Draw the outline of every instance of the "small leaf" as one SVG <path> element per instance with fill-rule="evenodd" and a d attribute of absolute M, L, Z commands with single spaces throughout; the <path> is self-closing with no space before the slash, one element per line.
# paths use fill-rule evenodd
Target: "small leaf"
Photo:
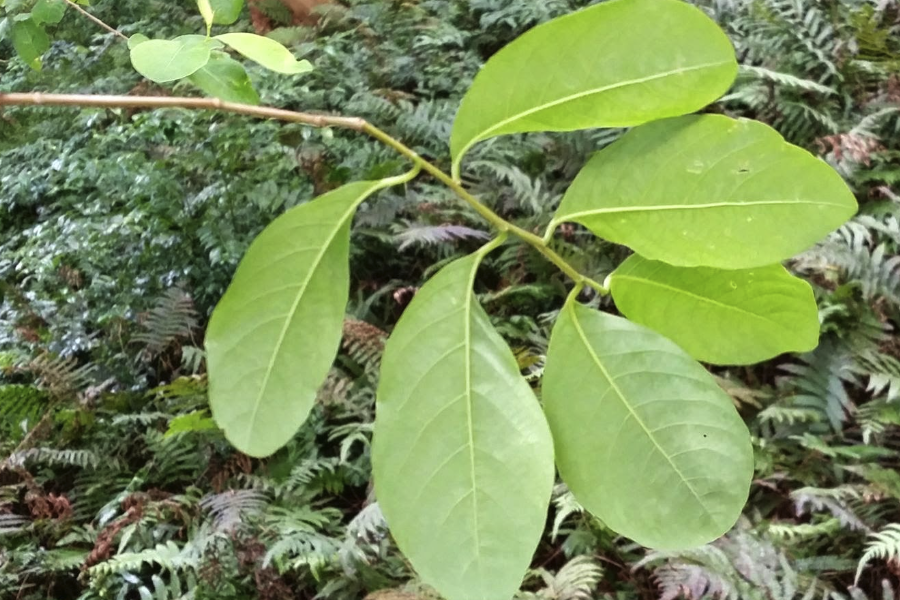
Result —
<path fill-rule="evenodd" d="M 274 40 L 251 33 L 230 33 L 220 35 L 215 38 L 221 41 L 249 59 L 272 71 L 285 74 L 299 74 L 308 72 L 312 70 L 312 65 L 306 60 L 299 61 L 291 54 L 289 50 Z"/>
<path fill-rule="evenodd" d="M 206 25 L 208 30 L 211 28 L 214 20 L 214 12 L 209 0 L 197 0 L 198 9 L 202 16 Z"/>
<path fill-rule="evenodd" d="M 455 170 L 465 153 L 477 142 L 500 135 L 537 131 L 568 131 L 597 127 L 631 126 L 657 119 L 694 112 L 721 96 L 736 78 L 737 66 L 733 48 L 724 33 L 699 9 L 679 0 L 610 0 L 533 28 L 493 56 L 481 70 L 463 100 L 453 126 L 451 147 Z"/>
<path fill-rule="evenodd" d="M 31 14 L 36 24 L 49 24 L 54 25 L 59 23 L 62 19 L 65 13 L 66 5 L 63 0 L 38 0 L 32 9 Z"/>
<path fill-rule="evenodd" d="M 193 412 L 177 416 L 172 419 L 163 437 L 168 438 L 181 433 L 213 430 L 217 429 L 214 420 L 208 417 L 206 411 L 193 411 Z"/>
<path fill-rule="evenodd" d="M 40 71 L 42 67 L 41 57 L 50 48 L 50 41 L 46 32 L 30 18 L 21 20 L 11 20 L 11 37 L 14 48 L 23 61 L 36 71 Z"/>
<path fill-rule="evenodd" d="M 657 331 L 675 342 L 697 360 L 717 364 L 734 365 L 753 364 L 787 352 L 805 352 L 816 348 L 819 332 L 818 309 L 810 284 L 790 275 L 780 264 L 739 270 L 722 270 L 704 267 L 692 268 L 678 267 L 632 255 L 610 276 L 610 288 L 618 309 L 631 320 Z"/>
<path fill-rule="evenodd" d="M 213 52 L 209 61 L 204 67 L 189 76 L 189 80 L 208 95 L 219 98 L 225 101 L 249 104 L 259 104 L 260 99 L 249 78 L 242 64 L 234 60 L 224 53 L 218 52 Z"/>
<path fill-rule="evenodd" d="M 580 223 L 607 240 L 629 246 L 644 257 L 679 266 L 708 266 L 727 269 L 758 267 L 780 262 L 807 248 L 851 217 L 858 210 L 855 198 L 843 179 L 828 165 L 801 148 L 786 143 L 776 131 L 759 122 L 716 115 L 702 115 L 670 119 L 639 126 L 596 155 L 585 166 L 566 193 L 551 226 L 567 221 Z"/>
<path fill-rule="evenodd" d="M 753 470 L 753 456 L 749 433 L 730 400 L 705 369 L 669 340 L 650 330 L 626 320 L 579 305 L 571 296 L 560 315 L 551 336 L 543 382 L 544 407 L 554 436 L 559 473 L 578 501 L 615 531 L 651 548 L 682 549 L 706 544 L 728 531 L 738 518 L 747 499 Z"/>
<path fill-rule="evenodd" d="M 213 23 L 221 25 L 230 25 L 237 21 L 243 8 L 244 0 L 209 0 L 211 4 L 214 14 Z"/>
<path fill-rule="evenodd" d="M 129 38 L 127 43 L 129 50 L 132 50 L 139 45 L 146 42 L 151 41 L 147 36 L 143 34 L 138 33 L 133 35 Z"/>
<path fill-rule="evenodd" d="M 131 60 L 134 67 L 141 75 L 157 83 L 173 81 L 187 77 L 203 67 L 209 60 L 211 51 L 215 46 L 208 37 L 196 35 L 188 35 L 169 40 L 151 40 L 140 43 L 131 48 Z"/>
<path fill-rule="evenodd" d="M 448 600 L 509 600 L 520 586 L 542 533 L 554 478 L 552 443 L 544 416 L 529 385 L 524 381 L 510 349 L 495 330 L 472 292 L 472 283 L 482 255 L 472 255 L 447 265 L 418 291 L 388 340 L 382 362 L 373 445 L 373 467 L 376 496 L 397 544 L 422 578 Z"/>
<path fill-rule="evenodd" d="M 358 204 L 387 183 L 382 181 L 352 183 L 290 210 L 273 221 L 253 242 L 240 264 L 232 282 L 211 316 L 206 338 L 210 404 L 213 417 L 233 445 L 248 455 L 259 457 L 270 455 L 290 440 L 310 412 L 318 389 L 328 373 L 338 349 L 349 288 L 349 227 Z"/>

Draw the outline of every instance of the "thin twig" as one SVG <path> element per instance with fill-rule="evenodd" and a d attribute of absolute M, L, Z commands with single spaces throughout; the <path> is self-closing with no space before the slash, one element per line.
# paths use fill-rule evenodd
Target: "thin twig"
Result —
<path fill-rule="evenodd" d="M 63 0 L 83 15 L 107 31 L 116 35 L 126 41 L 128 41 L 128 37 L 116 29 L 110 26 L 84 9 L 76 3 L 71 0 Z"/>
<path fill-rule="evenodd" d="M 261 118 L 306 124 L 311 126 L 344 128 L 364 133 L 390 147 L 413 162 L 451 189 L 481 216 L 501 232 L 510 232 L 530 245 L 561 270 L 577 284 L 589 286 L 602 295 L 609 293 L 606 287 L 582 274 L 548 245 L 549 239 L 544 239 L 507 221 L 475 197 L 449 175 L 395 138 L 361 118 L 313 114 L 268 107 L 228 102 L 213 98 L 95 95 L 25 93 L 0 94 L 0 105 L 61 106 L 115 108 L 178 108 L 221 111 Z"/>

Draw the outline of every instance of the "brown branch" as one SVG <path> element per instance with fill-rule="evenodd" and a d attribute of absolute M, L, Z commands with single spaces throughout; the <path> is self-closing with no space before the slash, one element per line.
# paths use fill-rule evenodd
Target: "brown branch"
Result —
<path fill-rule="evenodd" d="M 228 102 L 214 98 L 91 95 L 28 93 L 0 93 L 0 106 L 9 105 L 89 107 L 114 108 L 179 108 L 222 111 L 259 118 L 306 124 L 317 127 L 337 127 L 361 132 L 392 148 L 451 189 L 480 215 L 500 231 L 512 233 L 530 245 L 559 268 L 577 284 L 590 286 L 603 296 L 609 293 L 603 285 L 583 275 L 549 246 L 549 239 L 544 239 L 507 221 L 481 202 L 449 175 L 395 138 L 361 118 L 313 114 L 268 107 Z"/>
<path fill-rule="evenodd" d="M 83 15 L 104 29 L 116 35 L 127 42 L 129 38 L 116 29 L 110 26 L 98 18 L 94 16 L 77 4 L 71 0 L 63 0 Z"/>
<path fill-rule="evenodd" d="M 181 108 L 230 112 L 259 118 L 301 123 L 317 127 L 337 127 L 363 132 L 367 123 L 363 119 L 298 112 L 269 107 L 228 102 L 213 98 L 96 95 L 25 93 L 0 93 L 0 106 L 8 105 L 87 107 L 110 108 Z"/>

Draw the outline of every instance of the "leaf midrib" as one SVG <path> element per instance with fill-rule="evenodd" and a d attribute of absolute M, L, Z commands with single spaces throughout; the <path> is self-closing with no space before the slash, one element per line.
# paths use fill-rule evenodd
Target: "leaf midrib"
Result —
<path fill-rule="evenodd" d="M 691 493 L 703 510 L 710 518 L 714 517 L 693 487 L 677 466 L 656 440 L 653 434 L 640 417 L 633 409 L 623 393 L 603 365 L 600 359 L 589 342 L 575 312 L 575 302 L 569 302 L 568 308 L 572 322 L 581 341 L 584 345 L 592 359 L 622 403 L 636 421 L 641 427 L 656 449 L 666 460 L 678 476 L 681 481 Z"/>
<path fill-rule="evenodd" d="M 613 214 L 631 212 L 645 212 L 691 210 L 721 208 L 739 208 L 774 205 L 802 205 L 829 206 L 839 208 L 846 208 L 845 204 L 827 202 L 798 200 L 762 200 L 746 202 L 720 202 L 696 204 L 662 205 L 630 206 L 621 206 L 598 208 L 562 215 L 554 220 L 554 224 L 573 220 L 583 217 L 604 214 Z"/>
<path fill-rule="evenodd" d="M 464 312 L 465 319 L 464 332 L 466 403 L 469 453 L 470 461 L 470 476 L 472 492 L 473 522 L 473 539 L 475 547 L 475 560 L 480 569 L 480 549 L 481 545 L 479 532 L 477 486 L 476 477 L 472 387 L 471 380 L 472 355 L 471 334 L 471 310 L 474 293 L 473 291 L 474 281 L 481 258 L 476 256 L 468 278 L 466 289 L 466 300 Z"/>
<path fill-rule="evenodd" d="M 654 286 L 684 295 L 697 300 L 708 303 L 726 310 L 730 310 L 753 317 L 769 324 L 780 326 L 778 322 L 759 314 L 749 311 L 738 306 L 730 305 L 714 299 L 699 295 L 689 291 L 666 284 L 651 280 L 629 275 L 617 275 L 613 274 L 613 279 L 620 279 L 633 281 L 651 286 Z"/>
<path fill-rule="evenodd" d="M 725 60 L 676 69 L 640 78 L 623 81 L 573 94 L 538 106 L 516 114 L 501 121 L 475 135 L 460 151 L 454 159 L 454 163 L 459 163 L 472 146 L 489 137 L 495 132 L 509 124 L 526 117 L 550 108 L 589 96 L 633 85 L 637 85 L 651 81 L 703 69 L 717 67 L 731 64 L 732 60 Z"/>

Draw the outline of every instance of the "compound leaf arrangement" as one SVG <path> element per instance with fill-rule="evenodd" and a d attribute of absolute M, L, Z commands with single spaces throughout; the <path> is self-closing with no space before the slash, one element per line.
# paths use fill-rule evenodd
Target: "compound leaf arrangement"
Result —
<path fill-rule="evenodd" d="M 158 83 L 187 79 L 206 93 L 237 104 L 211 106 L 252 115 L 347 127 L 375 137 L 414 162 L 411 172 L 382 180 L 352 183 L 291 210 L 272 222 L 252 244 L 212 317 L 206 338 L 212 414 L 233 446 L 250 455 L 264 458 L 286 445 L 306 418 L 337 354 L 349 288 L 350 225 L 358 205 L 381 189 L 404 184 L 425 171 L 449 187 L 498 230 L 498 236 L 477 252 L 446 265 L 421 288 L 389 338 L 382 363 L 372 454 L 376 495 L 396 541 L 424 581 L 450 600 L 509 600 L 519 588 L 544 528 L 556 468 L 579 502 L 613 530 L 653 549 L 682 549 L 708 543 L 732 528 L 746 502 L 754 466 L 749 433 L 729 398 L 701 364 L 745 365 L 818 345 L 818 311 L 811 287 L 780 265 L 839 226 L 857 211 L 856 199 L 831 167 L 760 123 L 711 114 L 693 115 L 725 93 L 738 73 L 734 51 L 723 32 L 700 10 L 680 0 L 609 0 L 534 28 L 488 60 L 462 101 L 450 138 L 452 169 L 448 175 L 387 134 L 359 119 L 264 111 L 244 69 L 228 50 L 277 72 L 296 76 L 312 68 L 273 40 L 245 33 L 210 34 L 213 26 L 235 22 L 242 0 L 197 0 L 207 33 L 168 40 L 128 39 L 132 63 L 139 72 Z M 466 151 L 495 136 L 540 131 L 569 131 L 600 127 L 631 127 L 625 135 L 593 157 L 574 180 L 543 238 L 505 221 L 466 191 L 460 178 Z M 541 404 L 472 290 L 481 260 L 512 232 L 563 270 L 575 282 L 555 324 L 547 354 Z M 558 225 L 569 221 L 635 251 L 608 279 L 608 288 L 580 274 L 548 246 Z M 0 2 L 8 15 L 0 25 L 24 60 L 37 69 L 49 43 L 44 27 L 61 19 L 67 5 L 55 0 Z M 579 302 L 585 288 L 612 296 L 621 317 Z"/>
<path fill-rule="evenodd" d="M 728 89 L 737 73 L 734 51 L 722 31 L 699 10 L 679 0 L 612 0 L 536 27 L 488 60 L 463 101 L 452 131 L 453 178 L 458 180 L 464 154 L 476 143 L 504 134 L 621 126 L 634 128 L 587 163 L 564 198 L 544 240 L 564 221 L 580 223 L 602 238 L 628 246 L 637 252 L 609 277 L 612 296 L 628 320 L 579 304 L 580 279 L 559 315 L 548 351 L 541 406 L 474 294 L 473 285 L 481 257 L 504 241 L 505 233 L 474 254 L 443 267 L 417 294 L 387 342 L 379 385 L 372 455 L 376 495 L 397 543 L 424 580 L 450 600 L 509 600 L 519 587 L 543 530 L 556 466 L 576 498 L 610 528 L 651 548 L 678 549 L 705 544 L 727 532 L 738 518 L 748 494 L 754 465 L 749 433 L 730 400 L 698 360 L 716 364 L 750 364 L 785 352 L 811 350 L 818 342 L 818 312 L 810 286 L 777 264 L 815 242 L 856 213 L 855 199 L 836 171 L 762 124 L 715 115 L 684 116 L 709 104 Z M 348 284 L 349 221 L 358 202 L 387 182 L 349 185 L 277 219 L 249 251 L 209 328 L 208 347 L 213 415 L 233 444 L 248 454 L 264 457 L 286 443 L 308 412 L 337 349 Z M 253 53 L 226 37 L 219 38 L 253 59 Z"/>

